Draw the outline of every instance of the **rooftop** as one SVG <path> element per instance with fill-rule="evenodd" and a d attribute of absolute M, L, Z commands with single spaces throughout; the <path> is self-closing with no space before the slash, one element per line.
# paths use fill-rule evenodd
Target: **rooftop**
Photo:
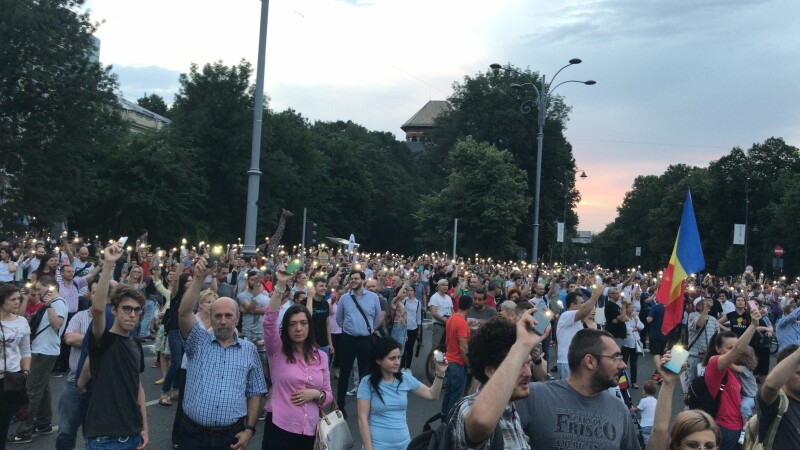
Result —
<path fill-rule="evenodd" d="M 446 101 L 436 101 L 432 100 L 427 103 L 405 123 L 401 127 L 405 132 L 407 128 L 413 128 L 422 127 L 429 128 L 434 127 L 435 119 L 443 112 L 450 109 L 449 103 Z"/>

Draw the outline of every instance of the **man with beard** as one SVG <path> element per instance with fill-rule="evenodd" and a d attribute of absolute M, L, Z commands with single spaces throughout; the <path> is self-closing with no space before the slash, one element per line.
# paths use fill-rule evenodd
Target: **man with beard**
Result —
<path fill-rule="evenodd" d="M 478 392 L 465 398 L 454 406 L 454 420 L 450 420 L 449 426 L 456 448 L 475 448 L 488 449 L 497 447 L 492 440 L 503 439 L 502 448 L 523 450 L 546 447 L 530 447 L 513 402 L 529 397 L 530 390 L 532 352 L 548 334 L 549 328 L 541 336 L 533 331 L 537 321 L 531 316 L 535 309 L 530 309 L 523 314 L 517 323 L 513 324 L 502 318 L 493 318 L 472 334 L 469 342 L 468 359 L 472 374 L 482 384 Z M 555 404 L 540 405 L 547 409 Z"/>
<path fill-rule="evenodd" d="M 358 373 L 362 376 L 369 374 L 370 353 L 373 346 L 371 338 L 371 334 L 376 331 L 381 319 L 381 308 L 378 296 L 374 293 L 364 288 L 364 274 L 360 271 L 352 271 L 350 274 L 349 291 L 341 296 L 336 313 L 336 321 L 343 331 L 340 344 L 337 348 L 341 366 L 337 388 L 337 404 L 345 415 L 345 398 L 353 364 L 357 359 L 358 365 Z"/>
<path fill-rule="evenodd" d="M 621 352 L 610 333 L 595 329 L 588 328 L 578 331 L 570 343 L 568 356 L 570 375 L 564 380 L 530 384 L 530 397 L 516 403 L 521 425 L 528 437 L 531 448 L 556 449 L 589 448 L 600 450 L 640 450 L 630 413 L 624 404 L 607 390 L 618 385 L 621 372 L 626 368 Z"/>
<path fill-rule="evenodd" d="M 195 266 L 193 282 L 185 293 L 178 310 L 180 331 L 187 357 L 187 378 L 183 401 L 183 412 L 178 434 L 178 446 L 183 449 L 206 448 L 227 448 L 242 449 L 246 448 L 254 433 L 266 388 L 261 362 L 254 344 L 236 336 L 235 328 L 238 321 L 239 309 L 235 300 L 225 297 L 215 300 L 211 306 L 211 324 L 214 334 L 209 334 L 193 312 L 198 300 L 203 281 L 210 272 L 206 267 L 205 257 L 200 257 Z"/>

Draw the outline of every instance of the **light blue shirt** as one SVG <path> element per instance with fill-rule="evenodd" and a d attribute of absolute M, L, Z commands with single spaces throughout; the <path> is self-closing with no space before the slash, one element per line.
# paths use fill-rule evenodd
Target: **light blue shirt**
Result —
<path fill-rule="evenodd" d="M 342 328 L 344 333 L 354 336 L 369 336 L 370 333 L 364 318 L 355 304 L 354 295 L 352 291 L 343 295 L 339 302 L 338 308 L 336 312 L 336 322 Z M 380 322 L 381 309 L 379 300 L 376 294 L 363 288 L 362 293 L 358 298 L 358 303 L 366 316 L 367 320 L 371 320 L 370 327 L 375 332 L 377 324 Z"/>
<path fill-rule="evenodd" d="M 371 374 L 362 378 L 357 391 L 357 400 L 370 400 L 370 410 L 368 420 L 373 448 L 385 450 L 403 450 L 407 448 L 411 440 L 406 420 L 408 399 L 408 393 L 417 391 L 421 384 L 417 379 L 408 374 L 403 374 L 401 383 L 396 377 L 391 384 L 381 381 L 379 385 L 382 401 L 374 390 L 369 382 Z"/>
<path fill-rule="evenodd" d="M 778 340 L 778 347 L 779 351 L 792 344 L 800 344 L 800 322 L 797 321 L 800 319 L 800 308 L 797 308 L 789 314 L 778 320 L 775 327 Z"/>

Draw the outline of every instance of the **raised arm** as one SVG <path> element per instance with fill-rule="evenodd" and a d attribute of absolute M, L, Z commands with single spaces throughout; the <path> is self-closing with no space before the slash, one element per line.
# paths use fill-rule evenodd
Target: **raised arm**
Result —
<path fill-rule="evenodd" d="M 606 285 L 600 284 L 595 287 L 589 300 L 584 303 L 579 309 L 576 313 L 575 318 L 575 322 L 581 321 L 588 317 L 594 309 L 597 301 L 604 291 Z"/>
<path fill-rule="evenodd" d="M 669 448 L 669 426 L 672 415 L 672 405 L 674 388 L 679 375 L 663 368 L 663 366 L 671 359 L 671 352 L 667 351 L 661 358 L 661 362 L 657 370 L 663 381 L 658 397 L 656 407 L 653 426 L 649 441 L 645 450 L 661 450 Z"/>
<path fill-rule="evenodd" d="M 769 372 L 759 393 L 762 399 L 766 404 L 771 405 L 778 397 L 780 389 L 785 385 L 796 372 L 800 364 L 800 347 L 779 363 Z"/>
<path fill-rule="evenodd" d="M 109 284 L 115 268 L 116 263 L 120 258 L 122 254 L 122 248 L 117 241 L 108 246 L 103 252 L 101 262 L 98 266 L 102 265 L 102 270 L 95 293 L 92 297 L 92 306 L 91 310 L 92 322 L 92 333 L 97 343 L 105 332 L 106 324 L 105 309 L 108 297 Z"/>
<path fill-rule="evenodd" d="M 187 339 L 191 330 L 195 323 L 194 312 L 205 277 L 211 272 L 206 266 L 206 261 L 204 257 L 199 257 L 195 265 L 192 284 L 184 293 L 178 309 L 178 319 L 180 331 L 183 339 Z"/>
<path fill-rule="evenodd" d="M 754 334 L 762 315 L 756 310 L 750 310 L 751 322 L 745 331 L 738 340 L 735 346 L 727 353 L 719 357 L 717 361 L 718 370 L 721 372 L 732 365 L 745 350 Z"/>

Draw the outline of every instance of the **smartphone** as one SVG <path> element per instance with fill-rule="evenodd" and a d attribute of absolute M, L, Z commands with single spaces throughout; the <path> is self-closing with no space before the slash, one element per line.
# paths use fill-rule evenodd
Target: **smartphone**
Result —
<path fill-rule="evenodd" d="M 533 314 L 533 318 L 536 320 L 537 324 L 532 331 L 539 335 L 543 335 L 547 328 L 550 324 L 552 317 L 552 311 L 548 309 L 542 311 L 538 310 Z"/>
<path fill-rule="evenodd" d="M 749 300 L 748 303 L 752 311 L 753 310 L 758 310 L 759 308 L 757 304 L 754 300 Z"/>
<path fill-rule="evenodd" d="M 285 267 L 284 272 L 291 275 L 292 274 L 302 265 L 302 261 L 299 259 L 294 259 L 289 262 L 289 264 Z"/>
<path fill-rule="evenodd" d="M 119 245 L 122 247 L 124 247 L 128 239 L 128 237 L 126 236 L 122 236 L 118 241 Z"/>
<path fill-rule="evenodd" d="M 437 350 L 434 350 L 434 357 L 436 362 L 439 363 L 443 363 L 444 361 L 444 355 L 441 351 Z"/>

